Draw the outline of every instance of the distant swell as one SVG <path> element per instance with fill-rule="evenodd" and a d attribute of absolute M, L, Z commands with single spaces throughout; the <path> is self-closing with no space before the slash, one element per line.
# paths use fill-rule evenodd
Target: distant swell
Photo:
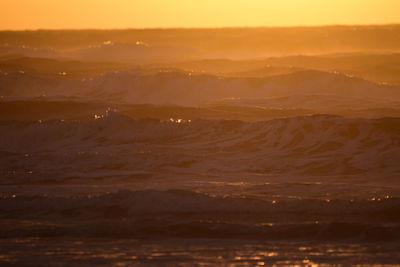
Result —
<path fill-rule="evenodd" d="M 134 72 L 109 72 L 92 78 L 79 80 L 51 78 L 27 73 L 13 72 L 8 73 L 0 71 L 0 95 L 8 97 L 22 97 L 22 98 L 43 96 L 52 98 L 61 96 L 68 97 L 76 97 L 93 101 L 132 103 L 149 104 L 172 104 L 190 106 L 195 106 L 224 98 L 260 98 L 301 94 L 306 95 L 320 94 L 325 95 L 335 95 L 345 97 L 367 97 L 386 100 L 398 100 L 400 96 L 398 86 L 385 85 L 372 82 L 366 80 L 337 73 L 307 70 L 276 76 L 257 78 L 222 78 L 217 76 L 202 74 L 194 74 L 182 71 L 162 71 L 148 75 Z"/>

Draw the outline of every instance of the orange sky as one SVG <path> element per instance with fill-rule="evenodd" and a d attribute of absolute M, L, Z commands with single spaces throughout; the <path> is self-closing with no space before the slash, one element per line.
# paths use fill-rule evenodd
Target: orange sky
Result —
<path fill-rule="evenodd" d="M 281 26 L 304 25 L 351 24 L 383 24 L 400 22 L 400 0 L 70 0 L 66 1 L 48 0 L 1 0 L 0 17 L 0 29 L 54 29 L 67 28 L 71 29 L 80 28 L 137 28 L 160 27 L 218 27 L 251 26 Z"/>

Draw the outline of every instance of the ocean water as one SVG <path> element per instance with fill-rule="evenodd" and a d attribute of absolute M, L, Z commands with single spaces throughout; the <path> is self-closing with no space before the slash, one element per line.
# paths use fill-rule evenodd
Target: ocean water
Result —
<path fill-rule="evenodd" d="M 87 265 L 222 266 L 293 265 L 308 266 L 374 264 L 396 265 L 399 261 L 400 219 L 400 188 L 398 180 L 400 152 L 399 120 L 395 118 L 371 119 L 349 118 L 327 115 L 294 117 L 255 122 L 216 120 L 188 120 L 172 119 L 165 121 L 150 119 L 135 120 L 111 110 L 104 116 L 85 122 L 47 121 L 8 121 L 0 124 L 2 138 L 0 142 L 2 170 L 1 183 L 0 262 L 5 265 L 69 265 L 74 264 Z"/>
<path fill-rule="evenodd" d="M 2 266 L 9 266 L 21 265 L 25 266 L 38 265 L 35 263 L 45 263 L 52 266 L 68 266 L 76 264 L 83 266 L 216 266 L 346 266 L 350 265 L 359 266 L 397 266 L 399 259 L 398 252 L 399 246 L 396 242 L 381 244 L 376 243 L 328 242 L 280 241 L 270 242 L 249 240 L 203 239 L 150 239 L 145 240 L 137 239 L 78 239 L 64 238 L 60 239 L 44 238 L 26 238 L 22 239 L 2 239 L 0 253 Z"/>
<path fill-rule="evenodd" d="M 0 32 L 0 266 L 354 266 L 400 266 L 400 62 L 398 25 L 350 26 L 277 28 L 124 30 L 44 31 Z"/>

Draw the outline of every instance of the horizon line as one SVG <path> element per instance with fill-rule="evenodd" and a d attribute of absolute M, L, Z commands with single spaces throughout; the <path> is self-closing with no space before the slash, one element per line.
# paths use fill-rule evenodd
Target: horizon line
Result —
<path fill-rule="evenodd" d="M 280 28 L 304 28 L 343 27 L 374 27 L 400 26 L 400 22 L 396 22 L 392 23 L 360 24 L 331 24 L 309 25 L 287 25 L 265 26 L 227 26 L 205 27 L 139 27 L 135 28 L 135 27 L 98 28 L 40 28 L 13 29 L 1 29 L 0 27 L 0 32 L 8 32 L 47 31 L 104 31 L 111 30 L 109 31 L 126 30 L 207 30 L 230 29 L 257 29 Z"/>

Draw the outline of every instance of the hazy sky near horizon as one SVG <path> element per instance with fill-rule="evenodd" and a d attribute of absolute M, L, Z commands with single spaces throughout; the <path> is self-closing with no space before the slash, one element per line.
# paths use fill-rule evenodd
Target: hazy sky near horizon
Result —
<path fill-rule="evenodd" d="M 190 27 L 281 26 L 352 24 L 377 24 L 400 23 L 400 0 L 70 0 L 66 1 L 46 0 L 0 0 L 2 8 L 0 10 L 0 29 L 69 29 L 92 28 L 147 28 Z"/>

